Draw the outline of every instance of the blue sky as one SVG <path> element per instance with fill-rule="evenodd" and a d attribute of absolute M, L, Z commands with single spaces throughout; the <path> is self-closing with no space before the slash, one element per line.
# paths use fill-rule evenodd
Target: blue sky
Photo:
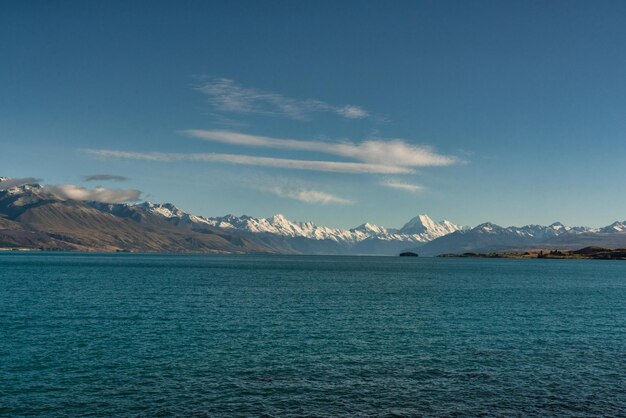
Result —
<path fill-rule="evenodd" d="M 141 191 L 143 199 L 172 202 L 193 213 L 210 216 L 232 213 L 264 217 L 280 212 L 295 220 L 311 220 L 324 225 L 351 227 L 367 221 L 395 228 L 420 212 L 470 226 L 489 220 L 506 226 L 559 221 L 573 225 L 598 226 L 626 218 L 626 47 L 626 2 L 529 1 L 525 2 L 334 2 L 206 2 L 8 2 L 1 4 L 0 22 L 0 176 L 41 178 L 47 183 Z M 84 179 L 94 174 L 123 176 L 128 180 Z"/>

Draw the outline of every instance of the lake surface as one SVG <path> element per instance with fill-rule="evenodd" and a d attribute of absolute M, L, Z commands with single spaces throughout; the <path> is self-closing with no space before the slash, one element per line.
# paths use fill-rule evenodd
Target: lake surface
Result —
<path fill-rule="evenodd" d="M 372 416 L 461 415 L 551 416 L 626 415 L 626 262 L 587 260 L 521 260 L 358 257 L 186 255 L 4 253 L 0 255 L 0 416 L 34 415 L 237 416 Z"/>

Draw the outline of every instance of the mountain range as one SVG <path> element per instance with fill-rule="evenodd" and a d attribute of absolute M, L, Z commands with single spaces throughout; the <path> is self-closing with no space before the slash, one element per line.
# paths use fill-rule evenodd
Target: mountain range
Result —
<path fill-rule="evenodd" d="M 419 250 L 420 254 L 426 256 L 434 256 L 444 254 L 460 254 L 470 252 L 480 253 L 501 252 L 520 252 L 532 250 L 549 250 L 553 249 L 574 250 L 590 246 L 595 246 L 609 248 L 626 248 L 626 221 L 622 222 L 615 222 L 603 228 L 577 227 L 569 227 L 557 222 L 548 226 L 536 225 L 529 225 L 521 227 L 504 227 L 490 223 L 484 223 L 473 228 L 455 232 L 441 237 L 413 250 Z"/>
<path fill-rule="evenodd" d="M 311 222 L 293 222 L 278 214 L 266 219 L 228 215 L 223 217 L 207 218 L 190 214 L 169 203 L 159 204 L 147 202 L 137 204 L 119 203 L 114 204 L 70 199 L 56 195 L 54 189 L 37 184 L 11 185 L 8 178 L 0 178 L 0 248 L 33 248 L 50 250 L 171 252 L 217 252 L 240 253 L 261 252 L 295 254 L 395 254 L 403 248 L 422 244 L 461 228 L 447 221 L 436 223 L 425 215 L 417 216 L 400 229 L 393 229 L 367 224 L 351 229 L 330 228 L 315 225 Z M 3 181 L 8 187 L 2 187 Z"/>
<path fill-rule="evenodd" d="M 521 227 L 502 227 L 488 222 L 471 229 L 457 225 L 447 220 L 436 222 L 424 214 L 416 216 L 400 228 L 396 229 L 365 223 L 352 229 L 332 228 L 316 225 L 311 222 L 294 222 L 279 214 L 266 218 L 230 215 L 206 218 L 188 213 L 169 203 L 107 203 L 77 200 L 59 196 L 51 189 L 36 183 L 13 186 L 7 177 L 0 177 L 0 248 L 28 248 L 48 250 L 92 251 L 175 252 L 320 254 L 396 255 L 407 248 L 427 257 L 447 253 L 515 251 L 542 248 L 576 249 L 589 245 L 598 245 L 611 248 L 626 247 L 626 222 L 616 222 L 604 228 L 570 227 L 557 223 L 548 226 L 532 225 Z"/>

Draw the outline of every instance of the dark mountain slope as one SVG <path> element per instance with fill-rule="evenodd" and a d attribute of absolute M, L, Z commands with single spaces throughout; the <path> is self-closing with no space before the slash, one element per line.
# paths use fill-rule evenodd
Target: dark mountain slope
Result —
<path fill-rule="evenodd" d="M 24 186 L 22 190 L 0 191 L 0 241 L 5 246 L 27 247 L 57 250 L 165 252 L 274 252 L 271 247 L 243 236 L 226 232 L 217 228 L 195 231 L 179 227 L 156 215 L 142 212 L 139 208 L 129 207 L 127 212 L 119 216 L 100 210 L 85 202 L 59 199 L 45 192 L 42 188 L 33 186 Z"/>

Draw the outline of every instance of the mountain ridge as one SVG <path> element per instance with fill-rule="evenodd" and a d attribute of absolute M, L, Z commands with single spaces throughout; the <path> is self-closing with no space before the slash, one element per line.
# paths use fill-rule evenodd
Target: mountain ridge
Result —
<path fill-rule="evenodd" d="M 352 229 L 332 228 L 317 225 L 312 222 L 294 222 L 279 214 L 266 218 L 255 218 L 247 215 L 206 218 L 183 211 L 172 203 L 110 203 L 76 200 L 55 195 L 53 190 L 38 184 L 13 185 L 3 188 L 1 183 L 11 179 L 5 178 L 0 179 L 0 243 L 17 247 L 90 251 L 117 251 L 226 252 L 266 252 L 308 254 L 393 254 L 406 245 L 419 245 L 460 228 L 449 221 L 435 222 L 426 215 L 416 216 L 401 229 L 391 229 L 366 223 Z"/>
<path fill-rule="evenodd" d="M 573 250 L 589 246 L 596 246 L 614 248 L 626 246 L 626 221 L 617 221 L 605 227 L 597 228 L 580 226 L 572 227 L 566 226 L 559 222 L 555 222 L 547 226 L 533 224 L 520 227 L 511 226 L 504 227 L 488 222 L 479 225 L 473 228 L 452 233 L 427 243 L 419 248 L 422 255 L 433 256 L 444 254 L 460 254 L 469 252 L 478 253 L 526 251 L 543 249 L 548 250 L 552 249 Z"/>
<path fill-rule="evenodd" d="M 409 242 L 426 242 L 462 228 L 448 221 L 435 222 L 424 214 L 417 216 L 400 229 L 388 228 L 368 223 L 364 223 L 354 228 L 348 229 L 319 226 L 310 221 L 302 222 L 292 221 L 280 214 L 267 218 L 256 218 L 246 215 L 239 216 L 229 215 L 222 217 L 202 218 L 214 226 L 229 229 L 237 229 L 255 233 L 265 233 L 292 236 L 299 236 L 312 239 L 329 239 L 334 241 L 350 243 L 357 243 L 366 239 L 376 237 L 383 239 L 392 239 Z M 421 220 L 420 228 L 409 229 L 406 225 L 413 225 L 417 223 L 416 219 Z"/>
<path fill-rule="evenodd" d="M 260 252 L 294 254 L 336 254 L 395 255 L 405 250 L 417 252 L 424 257 L 450 253 L 512 251 L 535 249 L 574 249 L 595 245 L 609 248 L 626 247 L 626 221 L 618 221 L 601 228 L 571 227 L 555 222 L 547 226 L 532 224 L 519 227 L 503 227 L 487 221 L 472 228 L 461 227 L 447 220 L 436 222 L 424 213 L 414 217 L 399 228 L 392 228 L 366 223 L 349 229 L 320 226 L 310 221 L 302 222 L 292 221 L 280 213 L 267 218 L 228 215 L 208 218 L 189 213 L 170 203 L 108 203 L 70 199 L 55 195 L 54 190 L 36 183 L 12 185 L 9 177 L 0 177 L 0 247 L 20 247 L 59 250 L 102 251 L 189 252 L 218 252 L 241 253 Z"/>

